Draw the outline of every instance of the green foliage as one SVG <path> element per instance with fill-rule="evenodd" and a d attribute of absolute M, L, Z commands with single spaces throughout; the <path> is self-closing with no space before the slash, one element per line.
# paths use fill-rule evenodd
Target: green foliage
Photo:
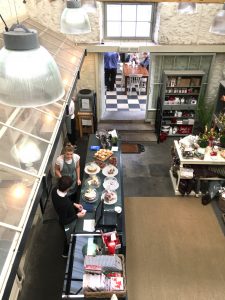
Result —
<path fill-rule="evenodd" d="M 214 104 L 210 104 L 206 103 L 205 104 L 204 97 L 200 96 L 198 104 L 197 114 L 198 120 L 203 130 L 207 125 L 207 128 L 209 128 L 211 127 L 212 117 L 214 109 Z"/>

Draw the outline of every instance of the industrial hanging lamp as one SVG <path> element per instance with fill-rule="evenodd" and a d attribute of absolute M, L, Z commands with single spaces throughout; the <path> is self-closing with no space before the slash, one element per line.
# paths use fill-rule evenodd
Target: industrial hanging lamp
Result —
<path fill-rule="evenodd" d="M 63 12 L 61 16 L 61 32 L 67 34 L 83 34 L 91 32 L 91 28 L 89 19 L 88 15 L 85 11 L 81 6 L 81 1 L 79 0 L 67 0 L 66 3 L 67 7 L 63 10 Z"/>
<path fill-rule="evenodd" d="M 178 6 L 178 13 L 191 14 L 195 13 L 196 11 L 196 3 L 182 2 L 183 3 L 179 3 Z"/>
<path fill-rule="evenodd" d="M 56 101 L 62 98 L 65 92 L 63 86 L 60 74 L 57 66 L 53 58 L 45 48 L 39 45 L 37 33 L 35 30 L 28 29 L 20 23 L 12 25 L 12 26 L 9 30 L 3 33 L 3 37 L 5 45 L 0 51 L 0 103 L 10 106 L 17 107 L 34 107 L 48 104 Z"/>
<path fill-rule="evenodd" d="M 209 32 L 220 35 L 225 35 L 225 4 L 224 4 L 222 9 L 220 10 L 219 11 L 216 15 L 210 28 Z"/>

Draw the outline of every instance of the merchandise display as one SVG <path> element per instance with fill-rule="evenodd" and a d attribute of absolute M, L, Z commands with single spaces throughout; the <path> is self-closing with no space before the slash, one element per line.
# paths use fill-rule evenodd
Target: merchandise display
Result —
<path fill-rule="evenodd" d="M 169 71 L 165 70 L 164 73 L 163 86 L 162 91 L 160 97 L 158 101 L 158 107 L 156 119 L 157 129 L 158 141 L 162 141 L 168 136 L 182 136 L 187 135 L 192 133 L 195 122 L 196 116 L 197 106 L 201 93 L 202 83 L 202 79 L 205 73 L 200 70 L 179 70 L 181 71 L 174 70 Z"/>

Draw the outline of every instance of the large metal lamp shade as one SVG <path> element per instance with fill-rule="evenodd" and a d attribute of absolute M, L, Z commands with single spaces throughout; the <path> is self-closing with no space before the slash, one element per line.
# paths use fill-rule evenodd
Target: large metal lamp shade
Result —
<path fill-rule="evenodd" d="M 182 2 L 183 3 L 179 3 L 178 6 L 178 12 L 181 13 L 188 14 L 192 14 L 196 12 L 196 3 Z"/>
<path fill-rule="evenodd" d="M 91 32 L 91 28 L 89 18 L 87 14 L 83 8 L 81 6 L 80 0 L 67 0 L 67 6 L 63 11 L 63 12 L 61 16 L 61 32 L 67 34 L 83 34 Z"/>
<path fill-rule="evenodd" d="M 36 31 L 28 29 L 20 24 L 16 24 L 11 27 L 9 31 L 3 34 L 5 45 L 0 51 L 0 103 L 10 106 L 17 107 L 34 107 L 48 104 L 56 101 L 62 98 L 65 92 L 63 86 L 59 70 L 53 58 L 45 48 L 39 45 L 37 33 Z"/>
<path fill-rule="evenodd" d="M 225 35 L 225 3 L 223 6 L 223 9 L 219 11 L 216 15 L 210 28 L 209 32 L 220 35 Z"/>

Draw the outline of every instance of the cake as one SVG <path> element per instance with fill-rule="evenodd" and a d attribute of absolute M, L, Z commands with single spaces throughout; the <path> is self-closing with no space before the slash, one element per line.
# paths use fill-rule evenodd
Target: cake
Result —
<path fill-rule="evenodd" d="M 87 166 L 87 171 L 90 173 L 95 173 L 97 170 L 97 165 L 94 163 L 91 164 Z"/>
<path fill-rule="evenodd" d="M 104 195 L 104 198 L 105 202 L 109 203 L 115 199 L 116 197 L 116 196 L 115 192 L 110 191 L 106 191 Z"/>
<path fill-rule="evenodd" d="M 89 200 L 90 201 L 95 199 L 96 195 L 96 194 L 95 190 L 91 189 L 87 189 L 87 190 L 84 194 L 85 199 Z"/>
<path fill-rule="evenodd" d="M 98 187 L 100 183 L 100 182 L 97 176 L 93 176 L 88 179 L 88 184 L 94 186 Z"/>

